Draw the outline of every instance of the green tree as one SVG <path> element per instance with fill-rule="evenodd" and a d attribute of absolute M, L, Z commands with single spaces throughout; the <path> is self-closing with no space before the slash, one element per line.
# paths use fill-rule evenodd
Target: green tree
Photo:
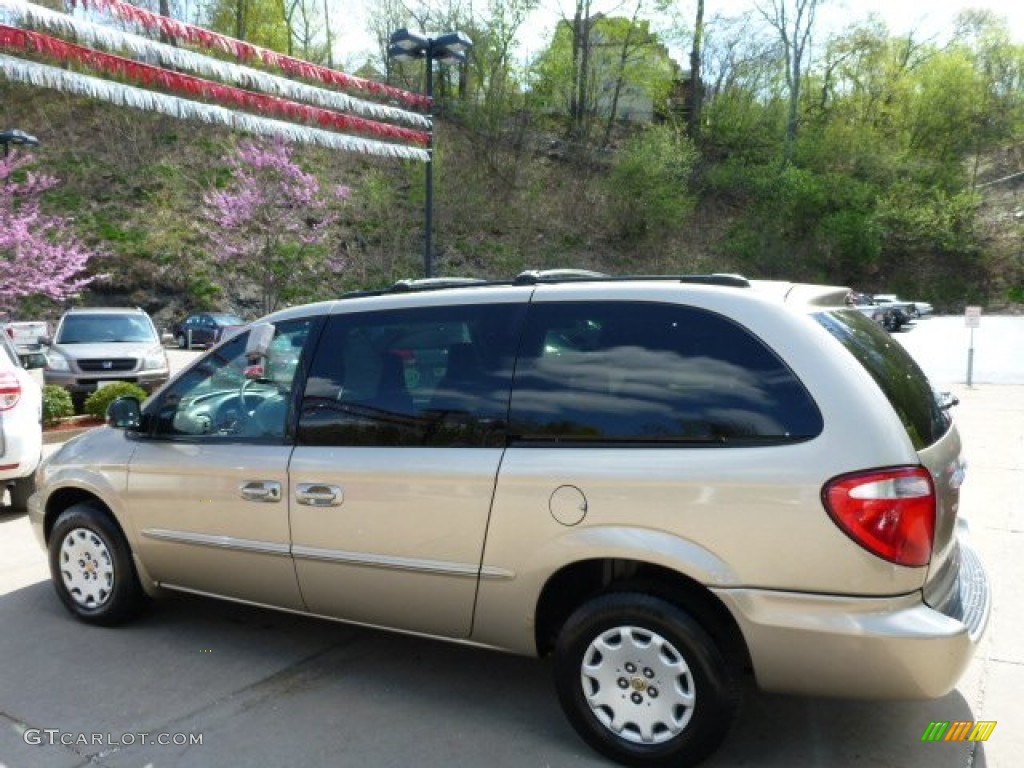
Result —
<path fill-rule="evenodd" d="M 208 0 L 203 10 L 206 26 L 212 30 L 274 51 L 287 52 L 291 50 L 292 38 L 292 31 L 289 26 L 283 0 Z"/>
<path fill-rule="evenodd" d="M 668 233 L 677 230 L 694 207 L 694 198 L 688 191 L 688 183 L 696 158 L 696 151 L 691 141 L 674 127 L 664 125 L 651 127 L 635 136 L 615 155 L 607 181 L 610 212 L 618 234 L 622 239 L 663 237 Z"/>
<path fill-rule="evenodd" d="M 535 63 L 533 94 L 543 109 L 556 110 L 568 116 L 574 137 L 584 137 L 590 133 L 588 126 L 596 119 L 616 119 L 642 112 L 649 120 L 655 108 L 663 107 L 678 71 L 658 37 L 651 31 L 649 22 L 636 15 L 632 19 L 598 16 L 587 19 L 585 44 L 579 40 L 581 27 L 564 22 L 558 25 L 551 44 Z M 628 104 L 624 97 L 628 90 L 630 98 Z"/>

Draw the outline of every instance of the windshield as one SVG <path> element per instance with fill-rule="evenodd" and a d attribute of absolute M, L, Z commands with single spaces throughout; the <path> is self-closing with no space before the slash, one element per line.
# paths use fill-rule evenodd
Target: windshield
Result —
<path fill-rule="evenodd" d="M 76 344 L 134 342 L 158 342 L 155 330 L 147 318 L 140 315 L 114 314 L 90 314 L 79 315 L 71 314 L 65 316 L 56 340 L 56 344 Z"/>
<path fill-rule="evenodd" d="M 948 430 L 951 420 L 924 373 L 902 345 L 892 338 L 879 324 L 858 312 L 836 310 L 816 314 L 815 319 L 839 341 L 861 364 L 877 383 L 899 416 L 916 450 L 920 450 L 937 442 Z"/>

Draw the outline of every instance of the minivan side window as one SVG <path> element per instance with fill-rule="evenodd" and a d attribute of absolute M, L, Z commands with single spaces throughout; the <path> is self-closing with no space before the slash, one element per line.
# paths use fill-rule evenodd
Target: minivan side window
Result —
<path fill-rule="evenodd" d="M 410 308 L 329 317 L 315 352 L 301 405 L 297 440 L 300 445 L 327 446 L 399 446 L 482 447 L 503 446 L 514 358 L 525 308 L 520 303 Z"/>
<path fill-rule="evenodd" d="M 275 325 L 275 335 L 265 358 L 252 360 L 245 352 L 249 332 L 243 332 L 206 355 L 167 388 L 156 405 L 153 434 L 158 437 L 179 437 L 231 441 L 281 442 L 286 436 L 294 385 L 297 381 L 304 344 L 315 321 L 311 319 L 284 321 Z"/>
<path fill-rule="evenodd" d="M 682 442 L 713 445 L 754 444 L 808 439 L 820 433 L 824 425 L 819 410 L 796 375 L 757 337 L 731 320 L 702 309 L 678 305 L 636 302 L 533 303 L 527 322 L 512 395 L 509 432 L 513 439 L 528 441 L 583 441 Z"/>

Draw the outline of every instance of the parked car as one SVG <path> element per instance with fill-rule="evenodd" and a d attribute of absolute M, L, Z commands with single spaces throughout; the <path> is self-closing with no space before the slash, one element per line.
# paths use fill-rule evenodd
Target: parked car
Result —
<path fill-rule="evenodd" d="M 74 308 L 65 313 L 60 320 L 53 338 L 43 340 L 47 347 L 47 363 L 44 369 L 44 382 L 68 389 L 77 409 L 81 410 L 87 395 L 115 381 L 125 381 L 137 384 L 150 393 L 168 380 L 170 370 L 168 358 L 152 320 L 146 312 L 138 308 Z"/>
<path fill-rule="evenodd" d="M 207 347 L 217 343 L 230 332 L 244 325 L 245 321 L 236 315 L 225 313 L 199 313 L 190 315 L 182 321 L 176 324 L 172 330 L 177 346 L 181 349 L 190 349 L 194 347 Z"/>
<path fill-rule="evenodd" d="M 28 497 L 34 492 L 34 474 L 40 460 L 42 449 L 42 396 L 40 386 L 23 364 L 16 348 L 7 334 L 0 334 L 0 498 L 4 489 L 9 493 L 10 506 L 16 511 L 26 510 Z M 30 362 L 28 366 L 39 367 L 37 362 Z"/>
<path fill-rule="evenodd" d="M 847 304 L 854 307 L 867 316 L 884 327 L 887 331 L 896 332 L 913 321 L 907 305 L 894 303 L 885 303 L 877 301 L 873 295 L 851 290 L 846 299 Z"/>
<path fill-rule="evenodd" d="M 14 321 L 6 323 L 4 327 L 6 333 L 13 343 L 23 364 L 27 367 L 42 367 L 45 363 L 45 350 L 39 340 L 50 335 L 49 325 L 44 321 Z"/>
<path fill-rule="evenodd" d="M 905 308 L 908 314 L 911 319 L 916 319 L 933 313 L 933 308 L 930 303 L 922 301 L 906 301 L 900 298 L 895 294 L 874 294 L 873 298 L 878 304 L 885 305 L 893 305 Z"/>
<path fill-rule="evenodd" d="M 134 616 L 147 596 L 178 590 L 553 659 L 555 687 L 566 716 L 585 741 L 608 758 L 632 765 L 690 765 L 711 753 L 729 731 L 746 677 L 767 691 L 866 698 L 939 697 L 952 690 L 971 658 L 988 620 L 991 591 L 981 563 L 965 539 L 960 494 L 965 468 L 949 398 L 940 398 L 901 345 L 844 300 L 846 288 L 749 281 L 726 275 L 632 279 L 535 273 L 510 282 L 448 287 L 438 281 L 283 310 L 260 320 L 201 356 L 144 405 L 125 397 L 109 406 L 109 425 L 72 440 L 43 464 L 30 505 L 30 523 L 48 553 L 55 592 L 72 615 L 89 624 L 112 625 Z"/>

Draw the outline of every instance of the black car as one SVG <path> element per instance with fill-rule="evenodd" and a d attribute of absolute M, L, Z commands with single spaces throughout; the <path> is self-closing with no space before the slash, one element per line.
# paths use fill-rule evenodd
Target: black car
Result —
<path fill-rule="evenodd" d="M 198 313 L 190 315 L 182 321 L 174 326 L 173 333 L 178 347 L 182 349 L 190 349 L 194 347 L 208 347 L 220 341 L 228 331 L 245 325 L 245 321 L 236 315 L 227 313 Z"/>

